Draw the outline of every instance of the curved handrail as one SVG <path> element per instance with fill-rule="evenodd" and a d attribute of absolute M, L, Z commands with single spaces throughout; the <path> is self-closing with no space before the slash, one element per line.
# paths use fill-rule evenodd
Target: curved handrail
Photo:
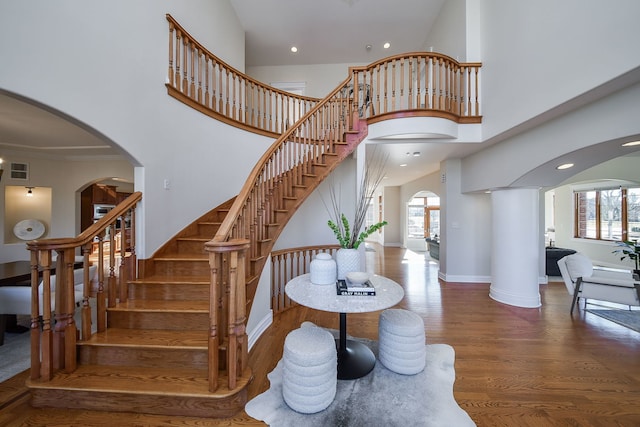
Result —
<path fill-rule="evenodd" d="M 220 242 L 229 239 L 241 213 L 247 202 L 252 192 L 260 182 L 271 182 L 287 171 L 292 171 L 295 166 L 302 165 L 303 160 L 311 160 L 307 147 L 295 146 L 293 152 L 286 149 L 285 145 L 291 142 L 301 144 L 308 143 L 312 151 L 319 141 L 321 145 L 312 155 L 316 158 L 330 148 L 325 142 L 334 143 L 338 141 L 339 135 L 350 127 L 350 121 L 349 98 L 344 98 L 340 96 L 351 80 L 351 75 L 334 89 L 328 96 L 315 106 L 291 128 L 282 134 L 258 160 L 212 241 Z M 323 111 L 324 107 L 329 107 L 330 118 L 320 118 L 320 121 L 329 125 L 329 129 L 320 128 L 329 132 L 328 137 L 324 139 L 316 133 L 317 129 L 310 128 L 309 121 L 317 113 Z M 335 105 L 342 106 L 345 110 L 336 112 L 332 107 Z M 268 168 L 271 166 L 277 167 L 273 170 Z M 278 155 L 285 154 L 284 158 Z M 338 119 L 338 123 L 332 123 Z M 304 125 L 307 129 L 301 129 Z"/>
<path fill-rule="evenodd" d="M 269 86 L 250 77 L 226 63 L 210 52 L 189 34 L 171 15 L 167 14 L 166 18 L 169 22 L 169 57 L 167 90 L 170 95 L 203 113 L 236 127 L 275 138 L 314 106 L 320 99 L 291 93 Z"/>

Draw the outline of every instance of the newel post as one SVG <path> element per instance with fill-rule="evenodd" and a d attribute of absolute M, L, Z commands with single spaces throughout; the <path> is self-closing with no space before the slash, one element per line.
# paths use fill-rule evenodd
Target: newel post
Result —
<path fill-rule="evenodd" d="M 210 276 L 209 319 L 208 354 L 209 389 L 212 393 L 218 386 L 218 375 L 222 367 L 226 366 L 228 379 L 228 386 L 230 390 L 236 388 L 238 376 L 242 376 L 247 367 L 248 349 L 246 330 L 246 319 L 245 262 L 246 252 L 250 245 L 249 240 L 240 239 L 221 242 L 210 241 L 205 244 L 205 249 L 209 254 Z M 219 352 L 220 344 L 227 342 L 226 364 L 219 360 Z"/>

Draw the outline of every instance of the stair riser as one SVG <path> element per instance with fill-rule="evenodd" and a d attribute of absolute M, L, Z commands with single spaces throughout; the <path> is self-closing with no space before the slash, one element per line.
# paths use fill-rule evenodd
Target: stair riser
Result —
<path fill-rule="evenodd" d="M 247 392 L 245 388 L 236 394 L 221 397 L 213 394 L 206 397 L 202 397 L 167 395 L 161 391 L 156 394 L 141 394 L 118 392 L 99 392 L 56 389 L 31 389 L 31 402 L 32 407 L 41 408 L 57 408 L 80 409 L 103 411 L 142 413 L 172 416 L 205 417 L 210 418 L 227 418 L 235 415 L 244 408 L 247 398 Z M 171 390 L 171 383 L 167 383 L 167 391 Z M 131 388 L 135 388 L 134 382 Z"/>
<path fill-rule="evenodd" d="M 117 311 L 108 311 L 108 327 L 127 329 L 155 329 L 178 330 L 208 330 L 208 313 L 189 313 L 159 312 L 118 311 Z"/>
<path fill-rule="evenodd" d="M 198 276 L 210 276 L 210 269 L 208 259 L 205 258 L 201 261 L 174 261 L 156 260 L 155 265 L 155 274 L 161 276 L 187 276 L 191 277 Z"/>
<path fill-rule="evenodd" d="M 193 368 L 206 370 L 208 366 L 207 353 L 206 348 L 202 349 L 183 349 L 161 348 L 147 349 L 128 347 L 94 346 L 89 345 L 84 345 L 80 347 L 79 358 L 79 363 L 86 365 L 133 366 L 156 368 L 178 369 L 187 366 Z"/>
<path fill-rule="evenodd" d="M 211 223 L 201 223 L 199 224 L 198 225 L 198 235 L 204 237 L 209 237 L 213 238 L 220 226 L 219 224 Z"/>
<path fill-rule="evenodd" d="M 208 300 L 209 296 L 209 285 L 193 284 L 157 284 L 129 283 L 129 299 L 141 300 L 145 299 L 150 300 L 187 300 L 191 301 L 202 300 Z"/>
<path fill-rule="evenodd" d="M 201 254 L 205 253 L 204 246 L 204 242 L 200 241 L 184 240 L 177 240 L 177 252 L 181 254 Z"/>

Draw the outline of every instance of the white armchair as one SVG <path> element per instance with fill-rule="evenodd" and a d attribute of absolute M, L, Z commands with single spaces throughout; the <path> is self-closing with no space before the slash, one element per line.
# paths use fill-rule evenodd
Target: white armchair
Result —
<path fill-rule="evenodd" d="M 0 289 L 0 316 L 4 318 L 0 320 L 0 344 L 2 344 L 6 325 L 4 316 L 9 315 L 31 315 L 31 286 L 2 286 Z M 76 304 L 82 303 L 84 293 L 83 289 L 84 285 L 84 269 L 74 269 L 74 296 Z M 55 292 L 56 278 L 53 274 L 51 277 L 51 309 L 55 312 Z M 97 270 L 97 266 L 89 266 L 89 275 L 90 281 L 93 281 L 95 274 Z M 39 293 L 42 298 L 43 285 L 41 281 L 39 288 Z M 41 298 L 40 302 L 40 309 L 42 312 L 42 299 Z"/>
<path fill-rule="evenodd" d="M 579 298 L 588 299 L 593 299 L 617 303 L 632 306 L 640 306 L 640 281 L 634 280 L 631 271 L 611 269 L 602 269 L 594 268 L 591 260 L 580 252 L 564 257 L 557 261 L 562 277 L 569 293 L 573 296 L 570 313 L 572 313 Z"/>

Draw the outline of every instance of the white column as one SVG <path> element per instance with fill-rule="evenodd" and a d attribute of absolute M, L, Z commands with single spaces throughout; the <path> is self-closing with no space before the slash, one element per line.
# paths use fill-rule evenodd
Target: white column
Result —
<path fill-rule="evenodd" d="M 510 305 L 529 308 L 535 308 L 541 306 L 538 278 L 539 250 L 538 246 L 539 240 L 539 189 L 504 189 L 492 191 L 492 281 L 490 289 L 490 297 L 495 300 Z"/>

